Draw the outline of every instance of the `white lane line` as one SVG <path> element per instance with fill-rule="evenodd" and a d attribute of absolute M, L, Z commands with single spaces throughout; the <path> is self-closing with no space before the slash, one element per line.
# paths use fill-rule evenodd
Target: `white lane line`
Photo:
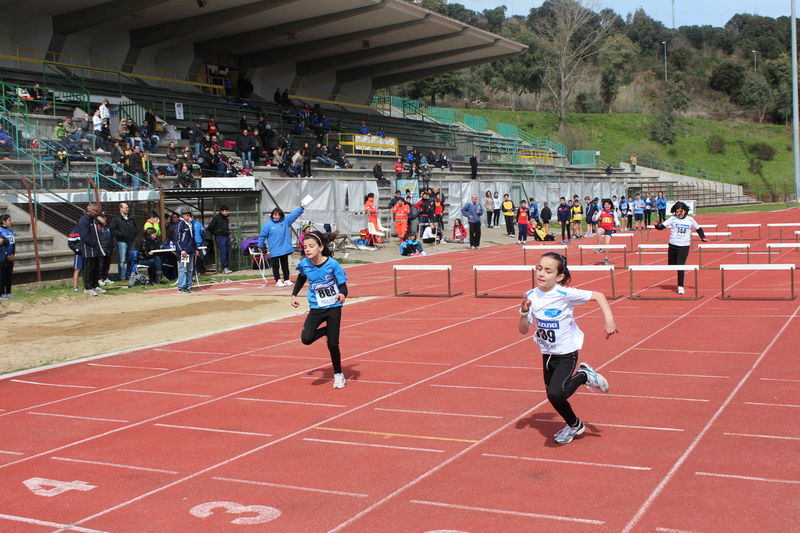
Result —
<path fill-rule="evenodd" d="M 308 359 L 324 361 L 330 361 L 330 358 L 326 358 L 307 356 L 296 356 L 280 355 L 258 354 L 247 354 L 248 356 L 255 357 L 268 357 L 279 358 L 302 359 Z"/>
<path fill-rule="evenodd" d="M 371 380 L 355 379 L 352 378 L 347 380 L 350 383 L 361 383 L 384 384 L 388 384 L 400 385 L 404 384 L 401 382 L 379 381 Z M 334 378 L 330 378 L 319 376 L 320 377 L 308 376 L 301 376 L 301 379 L 332 381 L 334 380 Z"/>
<path fill-rule="evenodd" d="M 416 414 L 424 414 L 442 416 L 452 416 L 465 417 L 482 418 L 501 419 L 501 416 L 488 415 L 466 414 L 456 413 L 436 412 L 413 410 L 394 409 L 388 408 L 375 408 L 375 410 L 382 411 L 400 412 Z"/>
<path fill-rule="evenodd" d="M 781 436 L 773 435 L 746 434 L 738 433 L 727 433 L 727 432 L 722 435 L 731 436 L 749 437 L 758 438 L 772 439 L 789 440 L 800 440 L 800 437 Z"/>
<path fill-rule="evenodd" d="M 10 451 L 0 450 L 0 454 L 19 455 L 24 455 L 24 453 L 22 452 L 16 452 Z"/>
<path fill-rule="evenodd" d="M 96 387 L 75 385 L 56 384 L 30 381 L 16 379 L 12 379 L 9 381 L 28 384 L 48 386 L 59 387 L 71 388 L 92 389 L 96 389 Z"/>
<path fill-rule="evenodd" d="M 790 404 L 765 403 L 753 402 L 744 402 L 745 405 L 767 406 L 772 407 L 787 407 L 800 408 L 800 405 Z"/>
<path fill-rule="evenodd" d="M 34 415 L 58 417 L 80 419 L 86 420 L 101 421 L 112 422 L 129 423 L 128 420 L 100 418 L 61 414 L 50 413 L 36 412 L 29 412 L 28 414 Z"/>
<path fill-rule="evenodd" d="M 482 368 L 505 369 L 510 369 L 531 370 L 536 370 L 538 369 L 531 366 L 512 366 L 490 365 L 476 365 L 474 366 Z M 537 368 L 540 370 L 542 367 Z"/>
<path fill-rule="evenodd" d="M 177 475 L 180 472 L 173 471 L 128 465 L 112 463 L 93 461 L 60 457 L 51 457 L 51 459 L 60 461 L 69 462 L 89 464 L 114 467 L 126 469 L 161 473 Z"/>
<path fill-rule="evenodd" d="M 737 479 L 751 481 L 757 481 L 774 483 L 795 484 L 800 485 L 800 480 L 792 480 L 768 478 L 746 476 L 714 473 L 702 472 L 695 472 L 696 475 L 710 477 L 718 477 L 730 479 Z"/>
<path fill-rule="evenodd" d="M 178 352 L 183 353 L 197 354 L 206 355 L 219 355 L 224 356 L 235 355 L 230 353 L 213 352 L 209 352 L 190 350 L 167 349 L 161 348 L 154 348 L 153 351 L 165 352 L 170 353 L 174 353 Z"/>
<path fill-rule="evenodd" d="M 506 388 L 483 387 L 475 386 L 449 385 L 434 384 L 430 384 L 431 387 L 451 388 L 462 389 L 469 389 L 488 390 L 493 391 L 516 392 L 523 392 L 527 393 L 546 392 L 541 390 L 516 389 Z"/>
<path fill-rule="evenodd" d="M 238 400 L 263 402 L 280 403 L 315 406 L 332 407 L 342 408 L 347 407 L 344 405 L 331 404 L 317 403 L 295 401 L 280 400 L 270 399 L 248 398 L 235 398 Z"/>
<path fill-rule="evenodd" d="M 796 383 L 800 383 L 800 380 L 790 379 L 769 378 L 765 378 L 761 377 L 760 380 L 767 381 L 787 382 Z"/>
<path fill-rule="evenodd" d="M 655 427 L 632 425 L 609 424 L 590 422 L 585 422 L 592 426 L 605 427 L 614 427 L 630 429 L 639 429 L 663 431 L 668 431 L 683 432 L 683 429 L 662 427 Z M 561 425 L 565 423 L 561 420 L 541 419 L 535 419 L 535 421 L 555 423 Z"/>
<path fill-rule="evenodd" d="M 701 532 L 687 530 L 683 530 L 667 528 L 656 528 L 656 531 L 662 533 L 699 533 Z"/>
<path fill-rule="evenodd" d="M 88 366 L 106 367 L 113 368 L 141 369 L 146 370 L 151 370 L 166 371 L 171 370 L 167 368 L 147 367 L 124 365 L 101 364 L 95 363 L 87 363 Z"/>
<path fill-rule="evenodd" d="M 175 395 L 180 396 L 199 397 L 203 397 L 210 398 L 214 396 L 210 395 L 196 394 L 159 391 L 138 390 L 132 389 L 116 389 L 117 391 L 124 392 L 128 392 L 143 393 L 152 394 Z"/>
<path fill-rule="evenodd" d="M 336 491 L 321 489 L 273 483 L 248 480 L 244 480 L 222 477 L 213 477 L 214 480 L 226 481 L 238 483 L 273 487 L 320 493 L 365 498 L 370 496 L 366 494 L 352 493 L 340 491 Z"/>
<path fill-rule="evenodd" d="M 209 428 L 175 425 L 156 423 L 155 426 L 170 428 L 182 429 L 197 430 L 201 431 L 214 432 L 236 434 L 255 436 L 269 437 L 273 435 L 267 434 L 251 432 L 230 430 L 215 429 Z"/>
<path fill-rule="evenodd" d="M 218 371 L 196 370 L 191 370 L 188 372 L 199 373 L 217 374 L 234 375 L 252 376 L 265 377 L 276 377 L 279 375 L 271 375 L 255 373 L 233 372 Z"/>
<path fill-rule="evenodd" d="M 428 362 L 401 361 L 393 361 L 373 360 L 361 359 L 360 362 L 379 363 L 385 363 L 408 364 L 426 365 L 447 366 L 452 366 L 448 363 Z"/>
<path fill-rule="evenodd" d="M 686 398 L 670 397 L 651 396 L 639 395 L 631 395 L 619 394 L 607 393 L 602 395 L 602 397 L 610 397 L 631 398 L 646 399 L 661 400 L 678 401 L 701 402 L 708 402 L 711 400 L 705 399 Z M 576 394 L 594 395 L 590 392 L 582 393 L 580 392 Z"/>
<path fill-rule="evenodd" d="M 666 376 L 677 377 L 700 378 L 727 379 L 729 379 L 729 376 L 705 375 L 680 374 L 674 373 L 667 373 L 645 372 L 630 371 L 614 370 L 610 370 L 609 373 L 619 373 L 626 374 L 643 375 Z"/>
<path fill-rule="evenodd" d="M 61 530 L 66 530 L 81 533 L 108 533 L 110 532 L 80 527 L 73 525 L 69 525 L 46 521 L 23 517 L 4 514 L 0 514 L 0 519 L 37 525 L 50 527 L 51 528 L 58 528 Z"/>
<path fill-rule="evenodd" d="M 544 458 L 530 457 L 483 453 L 482 456 L 501 458 L 530 461 L 551 462 L 563 464 L 604 467 L 622 469 L 646 471 L 653 470 L 649 467 L 644 467 L 621 465 L 598 463 L 578 461 L 573 461 L 553 459 Z"/>
<path fill-rule="evenodd" d="M 604 524 L 604 521 L 576 518 L 561 516 L 540 514 L 506 510 L 486 508 L 445 503 L 415 500 L 410 500 L 411 503 L 433 506 L 450 508 L 462 510 L 518 516 L 532 518 L 541 518 L 559 521 L 574 522 L 589 524 L 600 525 Z"/>
<path fill-rule="evenodd" d="M 629 533 L 641 519 L 672 478 L 686 461 L 705 435 L 715 423 L 758 367 L 761 362 L 789 326 L 800 311 L 798 306 L 784 324 L 753 363 L 751 367 L 725 399 L 685 451 L 677 460 L 623 529 L 620 533 Z"/>
<path fill-rule="evenodd" d="M 341 441 L 311 438 L 305 438 L 302 440 L 306 441 L 335 444 L 358 446 L 383 448 L 414 451 L 431 452 L 442 453 L 446 451 L 444 450 L 401 446 L 385 445 L 366 443 Z"/>

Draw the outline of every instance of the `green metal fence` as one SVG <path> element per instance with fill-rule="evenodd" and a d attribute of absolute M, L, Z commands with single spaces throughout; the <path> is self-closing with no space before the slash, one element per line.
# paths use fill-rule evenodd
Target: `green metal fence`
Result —
<path fill-rule="evenodd" d="M 637 156 L 637 164 L 640 166 L 662 171 L 688 176 L 734 184 L 741 185 L 745 183 L 743 179 L 738 177 L 717 172 L 678 165 L 670 163 Z M 620 156 L 620 161 L 630 163 L 630 158 L 632 154 L 622 153 Z"/>
<path fill-rule="evenodd" d="M 575 167 L 592 168 L 596 167 L 596 151 L 574 150 L 571 153 L 571 165 Z"/>

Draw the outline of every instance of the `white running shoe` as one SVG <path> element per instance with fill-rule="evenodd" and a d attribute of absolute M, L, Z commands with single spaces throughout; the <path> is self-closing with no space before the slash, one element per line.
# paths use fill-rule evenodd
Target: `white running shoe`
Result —
<path fill-rule="evenodd" d="M 284 283 L 284 287 L 289 287 L 295 285 L 288 279 L 283 282 Z"/>
<path fill-rule="evenodd" d="M 276 283 L 276 287 L 284 287 L 285 285 L 285 284 L 282 280 L 278 280 Z"/>
<path fill-rule="evenodd" d="M 104 289 L 99 287 L 95 287 L 94 290 L 97 293 L 105 293 L 108 291 Z"/>
<path fill-rule="evenodd" d="M 607 393 L 609 390 L 609 386 L 607 380 L 602 375 L 598 373 L 589 365 L 585 363 L 579 363 L 579 371 L 583 371 L 587 377 L 587 381 L 584 385 L 591 390 L 597 390 L 603 393 Z"/>
<path fill-rule="evenodd" d="M 680 294 L 685 294 L 685 291 L 683 286 L 678 286 L 677 289 L 677 293 Z"/>
<path fill-rule="evenodd" d="M 343 373 L 338 373 L 334 374 L 334 379 L 333 388 L 336 389 L 340 389 L 344 388 L 346 384 L 346 380 Z"/>
<path fill-rule="evenodd" d="M 578 425 L 574 427 L 567 425 L 561 430 L 555 434 L 555 442 L 559 444 L 566 444 L 571 442 L 575 436 L 582 434 L 585 430 L 585 426 L 582 421 L 578 420 Z"/>
<path fill-rule="evenodd" d="M 596 248 L 598 249 L 595 249 L 594 253 L 597 254 L 601 253 L 603 250 L 600 248 Z"/>
<path fill-rule="evenodd" d="M 100 286 L 104 286 L 105 285 L 105 281 L 101 279 L 97 281 Z"/>
<path fill-rule="evenodd" d="M 425 256 L 427 255 L 427 252 L 424 252 L 424 251 L 420 253 L 420 255 Z"/>
<path fill-rule="evenodd" d="M 109 279 L 105 279 L 104 282 L 106 285 L 110 285 L 115 283 L 115 282 Z"/>
<path fill-rule="evenodd" d="M 84 294 L 88 294 L 92 296 L 97 296 L 98 294 L 95 290 L 91 289 L 84 289 Z"/>

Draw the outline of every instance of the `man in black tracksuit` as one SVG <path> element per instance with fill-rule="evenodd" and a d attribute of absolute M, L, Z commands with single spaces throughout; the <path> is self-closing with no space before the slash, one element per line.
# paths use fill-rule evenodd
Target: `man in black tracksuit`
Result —
<path fill-rule="evenodd" d="M 231 244 L 230 236 L 229 221 L 228 217 L 229 211 L 228 206 L 222 205 L 218 214 L 213 217 L 207 228 L 207 232 L 213 235 L 218 252 L 219 261 L 223 269 L 223 274 L 229 274 L 233 272 L 229 269 L 230 246 Z"/>
<path fill-rule="evenodd" d="M 118 262 L 118 273 L 121 281 L 127 279 L 128 257 L 128 253 L 133 250 L 133 243 L 138 232 L 138 228 L 132 216 L 129 215 L 129 207 L 127 203 L 123 202 L 119 204 L 119 214 L 112 219 L 110 227 L 116 241 L 119 255 Z"/>

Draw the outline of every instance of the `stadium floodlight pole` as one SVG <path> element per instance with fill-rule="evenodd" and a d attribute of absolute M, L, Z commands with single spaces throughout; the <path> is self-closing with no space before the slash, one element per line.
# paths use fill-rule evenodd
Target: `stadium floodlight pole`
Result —
<path fill-rule="evenodd" d="M 756 50 L 752 50 L 752 51 L 754 58 L 754 72 L 757 72 L 757 52 Z"/>
<path fill-rule="evenodd" d="M 792 68 L 792 108 L 793 130 L 794 179 L 795 181 L 795 201 L 797 201 L 800 190 L 800 132 L 798 112 L 798 95 L 797 42 L 796 19 L 796 0 L 791 0 L 791 46 Z"/>
<path fill-rule="evenodd" d="M 666 42 L 662 42 L 662 43 L 664 47 L 664 79 L 666 83 L 667 81 L 667 44 Z"/>

